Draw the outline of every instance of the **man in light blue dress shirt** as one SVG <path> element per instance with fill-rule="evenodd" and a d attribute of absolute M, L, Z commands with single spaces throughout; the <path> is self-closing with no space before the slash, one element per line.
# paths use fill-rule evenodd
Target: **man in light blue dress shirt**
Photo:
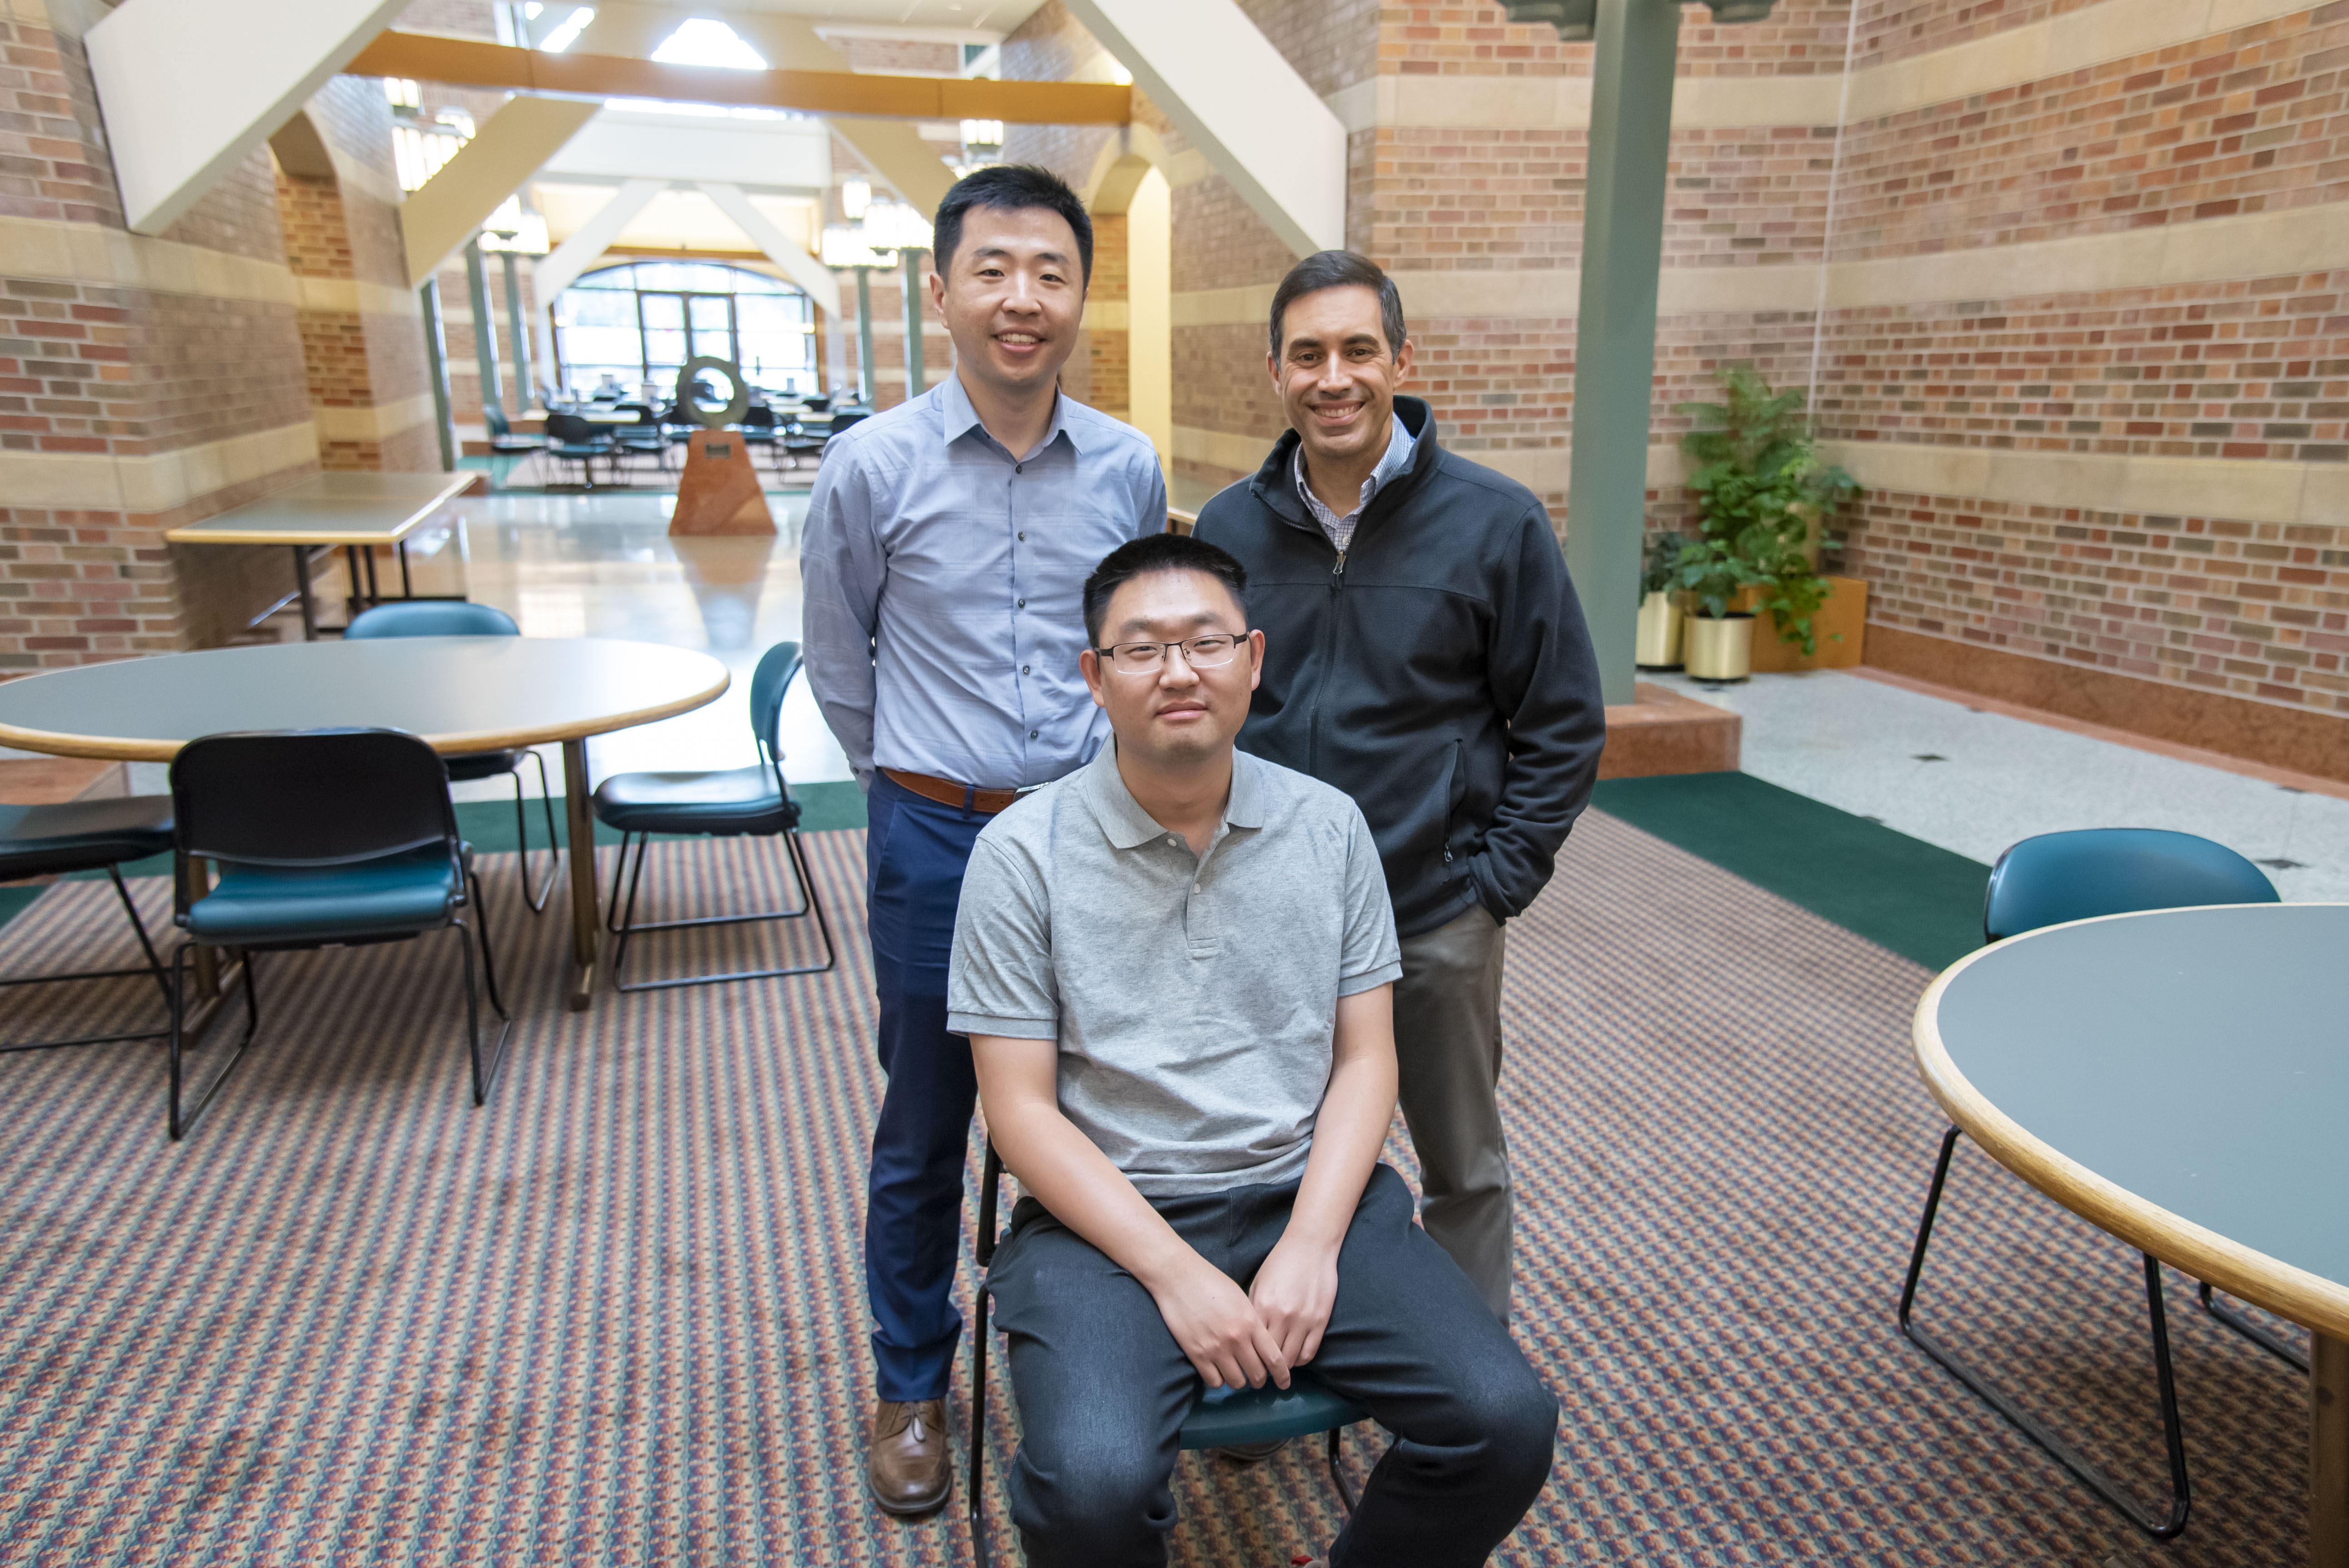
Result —
<path fill-rule="evenodd" d="M 1082 582 L 1099 560 L 1125 541 L 1165 528 L 1166 491 L 1155 452 L 1140 431 L 1059 395 L 1057 375 L 1075 346 L 1092 263 L 1092 228 L 1080 199 L 1041 169 L 999 165 L 959 181 L 937 210 L 930 293 L 956 348 L 956 370 L 937 387 L 848 430 L 826 449 L 802 531 L 803 650 L 812 688 L 868 797 L 868 915 L 879 1005 L 878 1054 L 888 1082 L 873 1146 L 864 1238 L 877 1396 L 867 1455 L 868 1489 L 885 1511 L 913 1515 L 940 1507 L 951 1488 L 944 1403 L 962 1320 L 950 1301 L 976 1085 L 968 1038 L 947 1032 L 947 967 L 963 873 L 979 830 L 1023 790 L 1054 780 L 1091 760 L 1109 731 L 1081 676 Z"/>

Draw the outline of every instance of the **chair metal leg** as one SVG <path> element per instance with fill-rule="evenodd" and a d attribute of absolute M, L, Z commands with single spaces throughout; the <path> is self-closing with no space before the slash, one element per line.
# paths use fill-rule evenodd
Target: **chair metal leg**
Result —
<path fill-rule="evenodd" d="M 489 995 L 500 1016 L 510 1018 L 511 1015 L 502 997 L 495 973 L 493 950 L 486 903 L 478 877 L 469 865 L 466 869 L 480 924 L 479 935 Z"/>
<path fill-rule="evenodd" d="M 549 869 L 544 885 L 533 894 L 526 827 L 525 799 L 518 761 L 511 775 L 514 786 L 520 870 L 524 902 L 533 914 L 543 911 L 554 887 L 562 848 L 555 827 L 546 770 L 543 757 L 533 749 L 525 753 L 537 766 L 549 844 Z"/>
<path fill-rule="evenodd" d="M 2173 1539 L 2184 1530 L 2190 1506 L 2187 1467 L 2168 1342 L 2159 1264 L 2149 1253 L 2142 1255 L 2159 1400 L 2170 1472 L 2172 1502 L 2167 1516 L 2145 1511 L 2071 1448 L 1960 1361 L 1910 1317 L 1930 1235 L 1960 1131 L 1953 1124 L 1944 1136 L 1913 1249 L 1898 1315 L 1900 1332 L 2140 1530 L 2158 1540 Z"/>
<path fill-rule="evenodd" d="M 975 1557 L 979 1568 L 988 1568 L 990 1554 L 983 1477 L 986 1445 L 988 1355 L 989 1295 L 982 1279 L 976 1293 L 972 1372 L 968 1511 Z"/>
<path fill-rule="evenodd" d="M 2198 1282 L 2199 1305 L 2214 1318 L 2304 1374 L 2311 1370 L 2311 1361 L 2289 1343 L 2231 1306 L 2219 1300 L 2213 1287 L 2208 1282 Z"/>
<path fill-rule="evenodd" d="M 621 898 L 618 876 L 615 881 L 613 904 L 618 913 L 607 916 L 607 927 L 616 937 L 611 961 L 616 990 L 628 992 L 828 972 L 836 965 L 836 952 L 826 918 L 815 892 L 797 830 L 783 831 L 786 854 L 799 896 L 799 907 L 779 911 L 640 923 L 634 922 L 634 912 L 650 842 L 650 834 L 636 835 L 635 865 L 626 864 L 627 835 L 624 834 L 620 872 L 628 882 L 625 902 Z M 623 980 L 625 958 L 632 937 L 641 933 L 796 919 L 813 914 L 824 954 L 822 963 L 715 975 L 627 983 Z"/>
<path fill-rule="evenodd" d="M 484 1105 L 505 1062 L 512 1022 L 499 1006 L 502 1023 L 486 1071 L 483 1065 L 479 1016 L 479 992 L 473 968 L 473 935 L 461 919 L 452 917 L 450 923 L 458 934 L 463 963 L 474 1105 Z"/>
<path fill-rule="evenodd" d="M 243 1057 L 257 1030 L 258 1011 L 254 954 L 248 950 L 243 955 L 242 966 L 249 1021 L 244 1034 L 198 1099 L 183 1109 L 182 1079 L 183 1027 L 185 1014 L 185 973 L 187 959 L 197 944 L 184 942 L 174 953 L 171 975 L 171 1026 L 169 1031 L 169 1087 L 167 1129 L 170 1139 L 177 1142 L 192 1131 L 200 1119 Z"/>
<path fill-rule="evenodd" d="M 148 961 L 146 969 L 122 968 L 0 978 L 0 987 L 149 975 L 156 981 L 168 1014 L 172 1003 L 172 986 L 116 864 L 106 867 L 117 894 Z M 0 1054 L 68 1047 L 166 1038 L 170 1032 L 168 1026 L 161 1029 L 0 1045 Z"/>
<path fill-rule="evenodd" d="M 1329 1471 L 1334 1487 L 1347 1514 L 1350 1516 L 1356 1509 L 1358 1499 L 1344 1479 L 1340 1467 L 1342 1427 L 1332 1427 L 1328 1430 L 1326 1456 Z"/>

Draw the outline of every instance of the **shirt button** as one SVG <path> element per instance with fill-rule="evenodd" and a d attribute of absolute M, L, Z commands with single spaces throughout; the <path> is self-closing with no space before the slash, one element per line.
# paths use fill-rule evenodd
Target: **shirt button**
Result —
<path fill-rule="evenodd" d="M 1167 841 L 1171 846 L 1179 845 L 1180 840 L 1178 836 L 1170 835 Z"/>
<path fill-rule="evenodd" d="M 1024 531 L 1019 531 L 1017 535 L 1018 540 L 1021 542 L 1025 541 L 1026 535 Z"/>
<path fill-rule="evenodd" d="M 1029 738 L 1032 740 L 1038 738 L 1039 733 L 1036 729 L 1031 729 L 1029 733 Z"/>
<path fill-rule="evenodd" d="M 1024 473 L 1024 463 L 1015 464 L 1015 474 Z"/>
<path fill-rule="evenodd" d="M 1030 674 L 1030 666 L 1023 665 L 1021 668 L 1021 675 L 1026 676 Z"/>

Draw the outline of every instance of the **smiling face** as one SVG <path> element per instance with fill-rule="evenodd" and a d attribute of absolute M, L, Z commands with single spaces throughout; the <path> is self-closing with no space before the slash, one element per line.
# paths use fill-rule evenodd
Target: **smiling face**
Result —
<path fill-rule="evenodd" d="M 1094 700 L 1109 716 L 1123 757 L 1166 769 L 1198 765 L 1228 751 L 1246 717 L 1262 668 L 1263 634 L 1248 631 L 1241 607 L 1220 580 L 1204 572 L 1179 569 L 1145 572 L 1117 587 L 1101 619 L 1101 646 L 1137 641 L 1176 642 L 1219 632 L 1247 638 L 1244 645 L 1226 664 L 1196 669 L 1179 651 L 1167 654 L 1155 672 L 1133 672 L 1117 667 L 1091 649 L 1080 655 L 1082 672 Z"/>
<path fill-rule="evenodd" d="M 1021 400 L 1050 386 L 1072 351 L 1086 297 L 1076 237 L 1067 220 L 1048 207 L 1007 208 L 981 205 L 968 210 L 947 276 L 929 274 L 933 303 L 948 330 L 962 373 L 1009 398 Z"/>
<path fill-rule="evenodd" d="M 1408 380 L 1413 350 L 1407 337 L 1399 354 L 1391 352 L 1384 335 L 1377 293 L 1364 286 L 1339 286 L 1305 294 L 1289 304 L 1284 315 L 1281 350 L 1267 361 L 1288 422 L 1299 434 L 1309 462 L 1331 461 L 1342 464 L 1368 456 L 1373 463 L 1388 439 L 1394 394 Z"/>

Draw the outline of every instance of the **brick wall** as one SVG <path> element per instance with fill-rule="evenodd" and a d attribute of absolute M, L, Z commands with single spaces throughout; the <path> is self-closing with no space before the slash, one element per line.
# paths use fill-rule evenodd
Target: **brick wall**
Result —
<path fill-rule="evenodd" d="M 174 551 L 160 539 L 164 530 L 214 514 L 315 469 L 300 325 L 284 256 L 273 172 L 266 151 L 247 159 L 158 241 L 126 236 L 78 38 L 18 21 L 0 25 L 10 69 L 0 80 L 0 221 L 25 225 L 26 254 L 67 254 L 54 273 L 0 275 L 0 461 L 13 504 L 0 510 L 0 675 L 222 641 L 288 587 L 282 551 Z M 56 227 L 115 233 L 113 244 L 49 244 Z"/>
<path fill-rule="evenodd" d="M 1790 1 L 1762 26 L 1715 28 L 1697 8 L 1684 12 L 1655 379 L 1653 472 L 1672 470 L 1680 401 L 1713 398 L 1716 370 L 1741 362 L 1815 393 L 1821 433 L 1872 491 L 1851 519 L 1843 565 L 1871 582 L 1871 617 L 1909 672 L 1986 689 L 2031 686 L 2031 668 L 2060 668 L 2106 720 L 2348 777 L 2349 653 L 2349 325 L 2343 261 L 2304 224 L 2349 194 L 2349 5 L 2334 4 L 2209 36 L 2143 36 L 2144 15 L 2113 10 L 2109 35 L 2045 29 L 2089 2 L 1992 6 L 1941 0 Z M 1316 90 L 1361 112 L 1361 83 L 1381 76 L 1397 113 L 1350 119 L 1348 242 L 1400 274 L 1418 354 L 1417 382 L 1453 447 L 1534 484 L 1563 527 L 1587 133 L 1578 110 L 1492 120 L 1475 84 L 1586 92 L 1593 48 L 1507 24 L 1490 3 L 1356 5 L 1348 0 L 1247 0 L 1248 15 Z M 1175 188 L 1177 489 L 1195 496 L 1238 477 L 1280 430 L 1252 300 L 1293 258 L 1213 173 Z M 1048 3 L 1005 46 L 1007 76 L 1073 76 L 1098 52 L 1061 8 Z M 1105 139 L 1061 130 L 1014 135 L 1018 150 L 1081 179 Z M 1688 495 L 1669 482 L 1651 493 L 1651 527 L 1684 525 Z M 2030 80 L 2014 60 L 2080 59 Z"/>

